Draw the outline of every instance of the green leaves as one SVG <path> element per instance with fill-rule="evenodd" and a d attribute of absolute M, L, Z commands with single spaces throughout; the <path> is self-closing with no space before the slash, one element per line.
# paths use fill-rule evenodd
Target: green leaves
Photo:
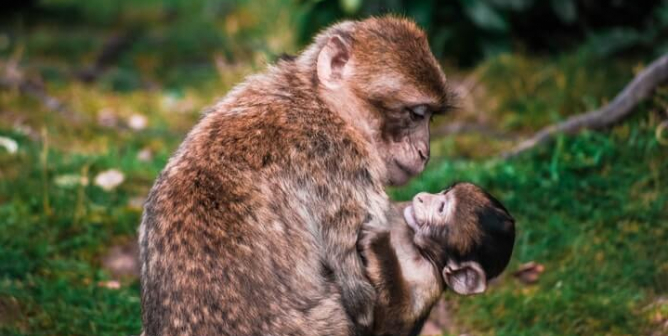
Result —
<path fill-rule="evenodd" d="M 631 47 L 648 43 L 654 38 L 651 34 L 642 33 L 632 28 L 616 27 L 605 30 L 596 32 L 589 34 L 587 44 L 595 53 L 601 56 L 609 56 L 616 53 Z"/>
<path fill-rule="evenodd" d="M 340 4 L 345 13 L 349 15 L 356 14 L 359 10 L 360 9 L 362 4 L 362 0 L 340 0 Z"/>
<path fill-rule="evenodd" d="M 515 48 L 522 50 L 556 53 L 565 49 L 576 48 L 582 43 L 592 43 L 598 54 L 606 56 L 635 47 L 641 47 L 655 54 L 668 50 L 668 44 L 659 37 L 668 34 L 668 2 L 642 2 L 624 1 L 614 2 L 579 0 L 451 0 L 447 1 L 421 0 L 301 0 L 303 16 L 299 34 L 301 43 L 307 43 L 316 32 L 326 26 L 343 18 L 359 19 L 372 15 L 391 13 L 409 16 L 427 30 L 434 53 L 439 57 L 446 57 L 455 61 L 458 65 L 469 66 L 485 58 L 511 51 Z"/>
<path fill-rule="evenodd" d="M 503 32 L 508 31 L 509 25 L 503 16 L 485 0 L 462 0 L 461 2 L 465 12 L 472 21 L 478 26 L 486 30 Z"/>
<path fill-rule="evenodd" d="M 551 0 L 550 4 L 554 12 L 562 22 L 570 24 L 575 22 L 577 18 L 577 10 L 575 0 Z"/>

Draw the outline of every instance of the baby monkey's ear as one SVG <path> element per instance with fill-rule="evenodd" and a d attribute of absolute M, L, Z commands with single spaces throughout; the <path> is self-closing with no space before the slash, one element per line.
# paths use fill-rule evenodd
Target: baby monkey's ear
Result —
<path fill-rule="evenodd" d="M 442 271 L 442 275 L 445 282 L 452 290 L 461 295 L 470 295 L 482 293 L 486 290 L 486 275 L 480 264 L 474 261 L 468 261 L 460 263 L 449 260 L 447 264 Z"/>

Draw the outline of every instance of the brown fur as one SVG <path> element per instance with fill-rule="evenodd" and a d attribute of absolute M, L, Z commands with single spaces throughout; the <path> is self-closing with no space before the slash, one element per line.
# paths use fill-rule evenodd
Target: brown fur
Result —
<path fill-rule="evenodd" d="M 515 233 L 515 227 L 514 220 L 503 205 L 494 197 L 476 185 L 469 183 L 456 183 L 442 193 L 448 193 L 455 203 L 451 220 L 447 222 L 433 222 L 422 227 L 415 237 L 415 243 L 428 257 L 441 267 L 445 264 L 448 258 L 452 258 L 461 261 L 475 260 L 481 263 L 488 279 L 492 278 L 500 274 L 507 264 L 513 248 Z"/>
<path fill-rule="evenodd" d="M 315 42 L 295 59 L 282 60 L 264 74 L 252 76 L 208 112 L 189 134 L 158 178 L 147 200 L 140 230 L 142 313 L 145 335 L 350 335 L 361 331 L 357 316 L 373 309 L 375 295 L 355 247 L 362 224 L 380 227 L 386 225 L 386 214 L 390 206 L 383 188 L 392 178 L 385 164 L 396 155 L 415 155 L 412 148 L 404 153 L 390 139 L 405 139 L 411 135 L 413 124 L 396 125 L 388 115 L 398 113 L 408 104 L 428 102 L 436 113 L 445 109 L 445 79 L 428 49 L 424 35 L 411 21 L 393 18 L 375 18 L 360 22 L 347 22 L 334 26 L 317 37 Z M 314 70 L 319 50 L 336 34 L 352 46 L 352 62 L 360 77 L 349 101 L 360 102 L 373 100 L 375 104 L 360 103 L 340 112 L 326 101 Z M 383 86 L 383 78 L 399 78 L 408 95 L 403 103 Z M 396 52 L 408 45 L 414 48 L 410 53 Z M 360 122 L 368 124 L 368 130 L 359 126 Z M 391 103 L 382 109 L 377 103 Z M 349 119 L 351 113 L 358 115 L 356 120 Z"/>
<path fill-rule="evenodd" d="M 398 211 L 393 211 L 389 216 L 392 223 L 387 229 L 364 228 L 362 237 L 359 242 L 359 247 L 366 261 L 367 271 L 377 293 L 377 299 L 373 335 L 417 335 L 430 311 L 446 287 L 440 273 L 448 259 L 473 260 L 481 264 L 488 278 L 492 278 L 498 275 L 508 263 L 514 241 L 514 221 L 505 208 L 498 201 L 478 187 L 469 183 L 457 183 L 443 193 L 450 193 L 455 204 L 453 217 L 447 222 L 440 222 L 433 220 L 423 224 L 420 232 L 416 232 L 408 226 L 400 214 L 408 203 L 397 206 Z"/>
<path fill-rule="evenodd" d="M 359 244 L 366 261 L 368 275 L 374 285 L 377 295 L 377 299 L 374 312 L 375 317 L 372 334 L 377 336 L 384 335 L 416 335 L 420 330 L 424 321 L 443 290 L 443 285 L 439 278 L 438 270 L 427 261 L 412 244 L 413 234 L 398 213 L 394 213 L 391 226 L 386 230 L 365 230 Z M 412 276 L 422 277 L 420 279 L 410 278 Z"/>

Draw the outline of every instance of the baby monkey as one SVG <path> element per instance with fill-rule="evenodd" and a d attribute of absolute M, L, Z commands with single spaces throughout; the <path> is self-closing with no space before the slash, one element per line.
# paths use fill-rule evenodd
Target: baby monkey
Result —
<path fill-rule="evenodd" d="M 500 202 L 480 188 L 470 183 L 457 183 L 439 194 L 419 193 L 409 202 L 397 205 L 389 227 L 383 229 L 364 227 L 358 246 L 366 263 L 367 273 L 377 292 L 377 298 L 374 314 L 374 335 L 418 335 L 431 309 L 447 286 L 458 294 L 467 295 L 482 293 L 486 290 L 488 281 L 501 273 L 508 263 L 512 252 L 515 236 L 514 220 Z"/>

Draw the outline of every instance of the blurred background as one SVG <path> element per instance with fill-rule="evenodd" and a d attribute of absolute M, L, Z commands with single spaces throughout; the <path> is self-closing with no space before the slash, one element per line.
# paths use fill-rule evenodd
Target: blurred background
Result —
<path fill-rule="evenodd" d="M 466 335 L 668 335 L 668 85 L 659 86 L 649 99 L 635 107 L 631 116 L 605 129 L 564 136 L 508 160 L 498 156 L 543 127 L 605 105 L 641 70 L 668 50 L 668 1 L 632 0 L 405 0 L 276 0 L 258 1 L 190 0 L 4 0 L 0 10 L 0 335 L 139 335 L 141 328 L 135 240 L 143 201 L 158 172 L 203 111 L 248 74 L 261 71 L 283 53 L 297 53 L 318 30 L 337 20 L 389 13 L 411 17 L 427 30 L 432 48 L 459 97 L 455 113 L 435 120 L 432 129 L 433 158 L 424 174 L 405 187 L 389 191 L 396 200 L 406 200 L 419 191 L 439 191 L 454 181 L 473 181 L 499 198 L 516 218 L 519 231 L 513 259 L 507 271 L 482 296 L 460 297 L 447 293 L 424 330 L 425 334 Z"/>

